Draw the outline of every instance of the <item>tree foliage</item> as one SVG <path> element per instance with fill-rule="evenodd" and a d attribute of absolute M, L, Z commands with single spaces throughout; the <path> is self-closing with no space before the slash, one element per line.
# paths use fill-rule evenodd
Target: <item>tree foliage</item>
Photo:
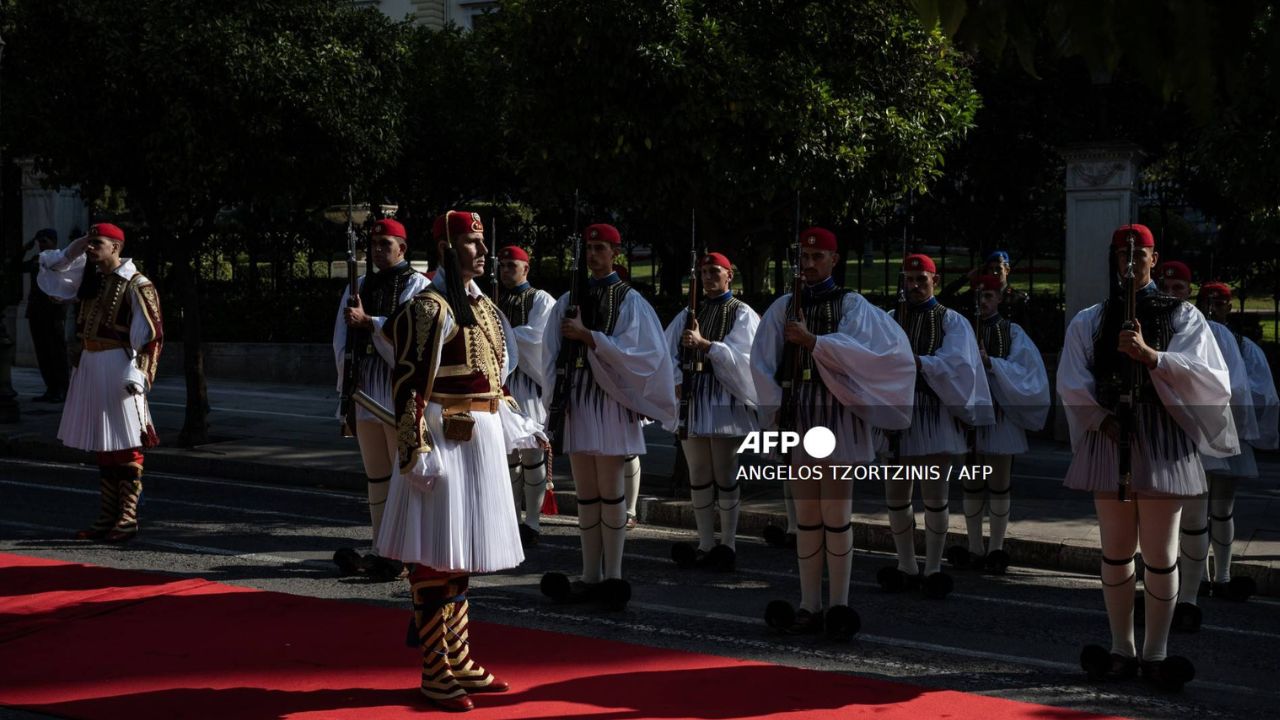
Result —
<path fill-rule="evenodd" d="M 525 193 L 538 204 L 564 204 L 578 187 L 596 204 L 610 208 L 625 222 L 674 238 L 687 237 L 689 210 L 697 209 L 701 227 L 715 241 L 739 247 L 752 233 L 773 233 L 769 245 L 788 236 L 798 191 L 808 220 L 830 224 L 853 221 L 890 203 L 911 188 L 922 188 L 939 172 L 944 151 L 964 136 L 979 102 L 961 62 L 938 33 L 926 31 L 898 2 L 839 3 L 768 0 L 747 3 L 712 0 L 595 3 L 578 0 L 511 0 L 477 35 L 492 48 L 508 105 L 510 157 Z M 659 246 L 672 260 L 685 250 L 683 241 Z"/>
<path fill-rule="evenodd" d="M 10 153 L 31 157 L 52 184 L 80 185 L 89 197 L 106 188 L 123 189 L 133 226 L 142 227 L 172 265 L 165 301 L 178 306 L 183 318 L 189 408 L 183 442 L 200 443 L 207 434 L 205 389 L 201 353 L 198 257 L 226 209 L 240 207 L 316 208 L 344 195 L 347 183 L 365 184 L 399 154 L 403 108 L 400 70 L 407 49 L 398 26 L 374 10 L 359 11 L 343 0 L 263 0 L 229 3 L 188 0 L 16 0 L 5 67 L 6 115 L 4 125 Z"/>
<path fill-rule="evenodd" d="M 1097 109 L 1093 123 L 1067 112 L 1061 116 L 1080 139 L 1097 139 L 1098 130 L 1142 145 L 1149 161 L 1144 178 L 1177 196 L 1177 202 L 1204 210 L 1218 226 L 1210 247 L 1183 246 L 1178 253 L 1200 257 L 1200 273 L 1238 278 L 1255 288 L 1273 292 L 1280 303 L 1280 283 L 1274 282 L 1274 267 L 1280 264 L 1280 144 L 1275 129 L 1280 123 L 1280 84 L 1276 80 L 1280 57 L 1280 24 L 1275 0 L 1139 2 L 996 0 L 910 0 L 926 27 L 937 27 L 958 44 L 992 63 L 1015 54 L 1028 77 L 1042 77 L 1074 61 L 1084 65 L 1094 90 L 1084 98 Z M 1063 93 L 1064 86 L 1051 83 L 1050 93 Z"/>

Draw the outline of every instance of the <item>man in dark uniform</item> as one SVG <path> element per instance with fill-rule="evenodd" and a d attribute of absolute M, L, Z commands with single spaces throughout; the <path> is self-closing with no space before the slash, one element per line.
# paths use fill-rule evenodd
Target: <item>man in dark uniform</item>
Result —
<path fill-rule="evenodd" d="M 26 312 L 37 361 L 46 389 L 45 393 L 34 399 L 38 402 L 63 402 L 69 382 L 65 336 L 65 312 L 62 305 L 53 301 L 38 285 L 39 264 L 34 258 L 23 266 L 30 275 L 30 285 Z M 30 241 L 24 245 L 24 252 L 36 247 L 41 252 L 57 249 L 57 230 L 50 228 L 38 230 Z"/>

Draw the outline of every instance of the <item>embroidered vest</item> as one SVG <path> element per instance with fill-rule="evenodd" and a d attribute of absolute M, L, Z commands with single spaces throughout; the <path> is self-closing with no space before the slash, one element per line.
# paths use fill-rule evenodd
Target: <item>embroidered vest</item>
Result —
<path fill-rule="evenodd" d="M 360 299 L 366 315 L 389 318 L 400 306 L 399 299 L 409 279 L 415 272 L 409 263 L 406 262 L 399 266 L 382 271 L 366 278 L 360 290 Z M 371 330 L 353 328 L 349 330 L 358 359 L 374 358 L 376 352 L 371 339 Z"/>
<path fill-rule="evenodd" d="M 626 282 L 619 281 L 610 285 L 590 288 L 580 309 L 583 324 L 589 330 L 602 332 L 607 335 L 612 335 L 616 327 L 622 303 L 631 288 Z M 580 343 L 574 343 L 570 367 L 584 370 L 590 375 L 590 366 L 586 361 L 586 346 Z"/>
<path fill-rule="evenodd" d="M 981 346 L 990 358 L 1007 358 L 1011 349 L 1011 325 L 1009 320 L 1001 317 L 994 320 L 983 320 L 982 325 L 982 337 L 980 338 Z"/>
<path fill-rule="evenodd" d="M 1184 457 L 1194 450 L 1191 441 L 1165 408 L 1152 383 L 1149 372 L 1143 367 L 1138 371 L 1139 385 L 1135 392 L 1137 398 L 1135 411 L 1139 427 L 1144 429 L 1147 436 L 1142 442 L 1149 444 L 1155 456 L 1173 460 Z M 1145 344 L 1158 351 L 1166 351 L 1174 334 L 1173 314 L 1183 302 L 1168 295 L 1154 293 L 1138 298 L 1136 313 Z M 1124 387 L 1124 381 L 1134 361 L 1122 354 L 1117 362 L 1111 364 L 1112 372 L 1095 373 L 1096 395 L 1100 406 L 1115 411 Z M 1106 323 L 1109 308 L 1112 301 L 1109 299 L 1103 303 L 1100 322 L 1093 338 L 1095 346 Z"/>
<path fill-rule="evenodd" d="M 807 329 L 812 333 L 819 336 L 836 332 L 842 316 L 843 299 L 849 290 L 839 287 L 834 287 L 823 293 L 803 296 L 801 306 Z M 817 371 L 811 352 L 803 347 L 798 353 L 789 351 L 784 343 L 783 361 L 779 365 L 775 379 L 781 383 L 785 378 L 798 377 L 802 383 L 812 382 L 822 386 L 821 377 Z M 793 374 L 793 363 L 798 360 L 800 365 L 798 373 Z"/>
<path fill-rule="evenodd" d="M 488 399 L 503 397 L 502 372 L 505 362 L 505 342 L 498 307 L 484 295 L 471 299 L 471 307 L 477 323 L 470 327 L 456 327 L 454 333 L 445 339 L 441 350 L 440 361 L 431 390 L 431 397 Z M 440 303 L 447 308 L 447 302 L 434 286 L 429 286 L 428 291 L 438 297 Z"/>
<path fill-rule="evenodd" d="M 519 292 L 512 292 L 504 291 L 499 300 L 499 307 L 512 327 L 527 325 L 537 291 L 534 287 L 529 287 Z"/>
<path fill-rule="evenodd" d="M 82 297 L 76 316 L 77 335 L 81 340 L 121 348 L 130 347 L 130 306 L 125 296 L 132 286 L 141 286 L 146 278 L 137 272 L 129 281 L 114 272 L 104 275 L 90 267 L 85 270 L 86 282 L 93 282 L 98 288 L 86 288 L 93 293 L 90 297 Z"/>
<path fill-rule="evenodd" d="M 938 302 L 925 307 L 908 308 L 905 330 L 915 355 L 928 356 L 934 355 L 941 346 L 945 334 L 944 321 L 947 309 Z M 924 398 L 937 401 L 937 394 L 929 385 L 922 372 L 918 372 L 915 387 L 916 404 L 925 404 Z"/>
<path fill-rule="evenodd" d="M 725 301 L 705 301 L 699 307 L 697 317 L 700 335 L 710 342 L 721 342 L 732 332 L 737 313 L 743 302 L 734 296 Z M 688 361 L 682 369 L 682 372 L 711 373 L 712 369 L 704 351 L 697 350 L 687 353 Z"/>

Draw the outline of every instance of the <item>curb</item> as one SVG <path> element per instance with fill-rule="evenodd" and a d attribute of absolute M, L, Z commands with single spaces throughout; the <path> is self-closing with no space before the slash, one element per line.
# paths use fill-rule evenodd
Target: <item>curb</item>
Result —
<path fill-rule="evenodd" d="M 1011 565 L 1097 575 L 1102 561 L 1101 549 L 1089 545 L 1006 537 L 1003 549 L 1010 554 Z M 637 513 L 642 523 L 672 528 L 696 530 L 691 501 L 648 497 L 641 497 L 637 505 Z M 894 553 L 893 535 L 887 522 L 868 520 L 864 516 L 853 519 L 854 550 Z M 1257 584 L 1257 594 L 1261 596 L 1280 596 L 1280 571 L 1257 563 L 1234 561 L 1231 575 L 1252 577 Z M 786 513 L 744 510 L 739 517 L 739 536 L 748 535 L 758 536 L 765 526 L 771 524 L 786 527 Z M 557 502 L 562 514 L 576 514 L 577 505 L 575 494 L 567 491 L 556 491 Z M 955 545 L 967 546 L 967 536 L 963 533 L 950 531 L 943 547 Z M 913 533 L 918 555 L 923 556 L 925 541 L 924 529 L 917 527 Z"/>
<path fill-rule="evenodd" d="M 207 475 L 228 479 L 294 486 L 305 486 L 358 491 L 366 489 L 364 479 L 359 473 L 328 468 L 292 467 L 193 454 L 189 451 L 163 448 L 147 452 L 146 469 L 177 474 Z M 1011 558 L 1011 565 L 1076 572 L 1091 575 L 1098 573 L 1102 558 L 1101 549 L 1088 545 L 1007 537 L 1004 548 Z M 93 454 L 50 442 L 42 437 L 19 433 L 0 437 L 0 454 L 6 457 L 94 464 Z M 694 530 L 696 526 L 691 501 L 642 496 L 638 501 L 637 512 L 642 523 L 671 528 Z M 892 534 L 887 523 L 868 520 L 863 516 L 853 522 L 855 550 L 894 552 Z M 1256 563 L 1236 561 L 1231 568 L 1234 576 L 1249 576 L 1257 582 L 1259 596 L 1280 596 L 1280 570 Z M 739 518 L 739 533 L 757 536 L 767 524 L 786 526 L 786 513 L 744 509 Z M 554 492 L 561 515 L 577 515 L 577 500 L 574 491 L 559 490 Z M 967 544 L 967 537 L 961 533 L 949 531 L 945 546 Z M 915 545 L 921 554 L 924 546 L 924 530 L 915 528 Z"/>

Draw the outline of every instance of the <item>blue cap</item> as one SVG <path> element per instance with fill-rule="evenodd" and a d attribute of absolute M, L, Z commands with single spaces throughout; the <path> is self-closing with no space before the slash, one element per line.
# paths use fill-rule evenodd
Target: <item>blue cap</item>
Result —
<path fill-rule="evenodd" d="M 56 242 L 58 239 L 57 231 L 53 228 L 44 228 L 37 231 L 34 236 L 34 239 L 48 238 Z"/>
<path fill-rule="evenodd" d="M 988 255 L 985 262 L 989 263 L 993 261 L 998 260 L 1005 264 L 1009 264 L 1009 256 L 1007 252 L 1002 250 L 996 250 Z"/>

